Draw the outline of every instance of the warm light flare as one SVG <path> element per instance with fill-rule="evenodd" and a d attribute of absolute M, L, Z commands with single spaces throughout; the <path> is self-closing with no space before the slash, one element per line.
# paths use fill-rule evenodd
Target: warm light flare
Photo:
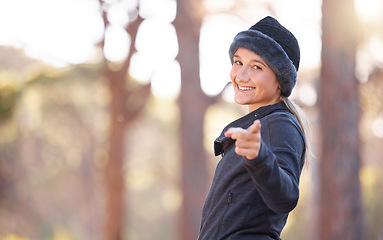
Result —
<path fill-rule="evenodd" d="M 374 120 L 374 121 L 371 127 L 372 131 L 376 137 L 381 138 L 383 138 L 383 116 L 381 116 Z"/>
<path fill-rule="evenodd" d="M 383 8 L 383 4 L 382 0 L 355 0 L 355 5 L 358 15 L 365 21 L 371 21 L 378 20 L 381 16 Z"/>

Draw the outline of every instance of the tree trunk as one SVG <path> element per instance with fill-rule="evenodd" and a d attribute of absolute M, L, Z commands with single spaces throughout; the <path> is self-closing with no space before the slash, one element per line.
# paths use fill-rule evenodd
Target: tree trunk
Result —
<path fill-rule="evenodd" d="M 340 239 L 357 240 L 364 239 L 364 229 L 363 214 L 360 193 L 359 171 L 360 167 L 360 158 L 358 125 L 360 112 L 359 107 L 359 85 L 355 75 L 355 56 L 357 41 L 357 25 L 354 6 L 354 1 L 348 0 L 333 1 L 329 0 L 323 0 L 322 11 L 323 15 L 322 24 L 322 62 L 321 77 L 319 89 L 320 101 L 322 142 L 321 157 L 319 165 L 319 224 L 318 229 L 319 239 L 324 240 Z"/>
<path fill-rule="evenodd" d="M 125 125 L 124 115 L 125 107 L 125 100 L 124 96 L 125 90 L 125 78 L 119 79 L 109 76 L 108 81 L 111 95 L 110 110 L 109 155 L 108 163 L 105 167 L 107 197 L 106 208 L 106 239 L 114 240 L 118 240 L 122 239 L 121 233 L 123 218 L 123 199 L 124 192 L 123 175 L 122 168 L 123 170 L 124 149 L 123 145 L 124 141 Z"/>
<path fill-rule="evenodd" d="M 196 2 L 192 0 L 177 0 L 177 17 L 174 24 L 177 32 L 179 47 L 179 53 L 177 58 L 181 67 L 181 77 L 182 81 L 179 102 L 180 113 L 181 163 L 181 187 L 183 194 L 183 200 L 180 213 L 181 214 L 179 239 L 186 240 L 193 240 L 197 239 L 201 218 L 201 211 L 204 200 L 206 196 L 207 186 L 206 153 L 203 142 L 204 136 L 203 132 L 204 126 L 204 116 L 209 103 L 208 98 L 203 92 L 200 85 L 199 70 L 199 38 L 202 21 L 194 7 Z"/>
<path fill-rule="evenodd" d="M 134 21 L 129 23 L 125 30 L 130 36 L 132 40 L 129 53 L 126 59 L 121 65 L 120 69 L 116 70 L 111 69 L 108 64 L 108 60 L 104 57 L 104 67 L 102 73 L 107 82 L 111 96 L 110 107 L 109 144 L 108 156 L 109 158 L 105 168 L 106 201 L 105 210 L 105 240 L 122 240 L 122 235 L 124 211 L 124 199 L 125 191 L 123 167 L 125 151 L 124 146 L 124 136 L 127 128 L 142 110 L 150 94 L 150 84 L 133 88 L 127 79 L 127 73 L 129 68 L 132 55 L 136 52 L 135 43 L 138 29 L 143 20 L 139 15 Z M 105 27 L 109 25 L 106 12 L 102 9 L 102 13 Z M 100 44 L 104 49 L 104 39 Z M 128 98 L 134 93 L 135 97 Z M 103 5 L 103 1 L 100 0 L 101 6 Z M 130 102 L 126 101 L 130 98 Z"/>

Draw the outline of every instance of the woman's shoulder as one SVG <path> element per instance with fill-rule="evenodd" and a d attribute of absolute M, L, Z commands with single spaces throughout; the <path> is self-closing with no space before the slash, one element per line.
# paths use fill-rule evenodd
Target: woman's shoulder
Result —
<path fill-rule="evenodd" d="M 294 125 L 298 124 L 299 126 L 299 122 L 297 118 L 294 114 L 289 111 L 287 107 L 281 107 L 276 111 L 274 111 L 264 117 L 264 119 L 268 121 L 269 123 L 278 124 L 283 124 Z"/>
<path fill-rule="evenodd" d="M 290 139 L 298 137 L 304 141 L 304 136 L 303 131 L 296 116 L 292 113 L 286 108 L 286 110 L 276 111 L 266 116 L 261 120 L 261 124 L 267 128 L 268 134 L 280 137 L 286 137 Z"/>

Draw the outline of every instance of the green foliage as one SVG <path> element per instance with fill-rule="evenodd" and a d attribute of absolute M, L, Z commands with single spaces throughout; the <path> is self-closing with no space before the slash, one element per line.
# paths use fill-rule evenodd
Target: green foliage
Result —
<path fill-rule="evenodd" d="M 5 71 L 0 71 L 0 123 L 2 123 L 10 119 L 14 110 L 21 93 L 20 78 L 15 72 Z"/>
<path fill-rule="evenodd" d="M 0 122 L 2 122 L 8 120 L 12 115 L 13 111 L 20 96 L 20 89 L 15 88 L 17 87 L 6 85 L 8 86 L 4 86 L 0 87 Z"/>
<path fill-rule="evenodd" d="M 45 86 L 49 84 L 54 84 L 58 82 L 66 82 L 80 79 L 93 81 L 93 79 L 97 78 L 98 70 L 98 66 L 77 66 L 64 69 L 57 69 L 49 67 L 40 66 L 38 69 L 35 69 L 34 73 L 28 75 L 28 73 L 21 77 L 14 72 L 4 71 L 0 72 L 0 123 L 8 120 L 12 117 L 18 102 L 22 96 L 23 92 L 30 87 L 35 86 Z"/>

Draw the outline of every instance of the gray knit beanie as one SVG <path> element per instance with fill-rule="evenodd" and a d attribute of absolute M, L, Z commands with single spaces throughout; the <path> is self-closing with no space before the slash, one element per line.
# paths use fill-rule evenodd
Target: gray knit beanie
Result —
<path fill-rule="evenodd" d="M 286 97 L 290 96 L 291 92 L 297 81 L 297 72 L 299 67 L 300 55 L 300 51 L 298 43 L 296 39 L 292 33 L 284 27 L 275 19 L 269 16 L 268 16 L 258 22 L 249 29 L 249 30 L 238 33 L 235 37 L 230 47 L 229 53 L 232 64 L 233 62 L 233 56 L 238 48 L 243 48 L 253 52 L 263 58 L 267 64 L 275 73 L 279 82 L 282 91 L 282 95 Z"/>

